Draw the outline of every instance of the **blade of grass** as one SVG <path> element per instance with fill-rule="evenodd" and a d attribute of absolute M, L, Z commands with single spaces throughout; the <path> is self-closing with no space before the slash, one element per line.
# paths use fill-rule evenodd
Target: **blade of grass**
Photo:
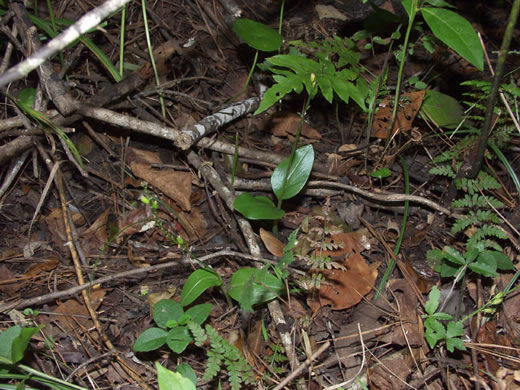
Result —
<path fill-rule="evenodd" d="M 408 218 L 409 208 L 409 202 L 407 199 L 404 204 L 404 209 L 403 216 L 401 224 L 400 234 L 397 241 L 394 250 L 395 257 L 399 252 L 404 236 L 406 226 Z M 380 282 L 374 298 L 377 299 L 383 291 L 395 267 L 396 263 L 393 257 L 390 261 Z M 409 179 L 408 166 L 405 160 L 400 156 L 399 156 L 403 171 L 404 180 L 405 188 L 405 194 L 409 195 L 410 191 L 410 186 Z"/>

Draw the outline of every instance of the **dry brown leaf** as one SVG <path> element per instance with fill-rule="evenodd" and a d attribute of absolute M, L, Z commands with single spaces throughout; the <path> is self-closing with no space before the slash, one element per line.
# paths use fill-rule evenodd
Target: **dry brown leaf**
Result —
<path fill-rule="evenodd" d="M 59 262 L 59 257 L 50 257 L 46 259 L 41 259 L 41 261 L 30 266 L 25 273 L 25 277 L 36 277 L 42 273 L 47 272 L 53 270 L 58 266 Z"/>
<path fill-rule="evenodd" d="M 297 114 L 290 112 L 280 112 L 273 115 L 271 119 L 271 130 L 274 135 L 280 137 L 288 137 L 290 140 L 296 135 L 300 118 Z M 317 140 L 321 139 L 321 134 L 315 129 L 304 123 L 303 124 L 301 134 L 305 138 L 312 140 Z"/>
<path fill-rule="evenodd" d="M 78 328 L 77 324 L 82 325 L 86 330 L 92 326 L 92 322 L 87 308 L 84 304 L 75 299 L 70 299 L 62 303 L 58 303 L 58 307 L 55 311 L 55 313 L 64 314 L 56 316 L 56 321 L 60 323 L 65 329 L 72 331 Z M 93 310 L 97 310 L 101 304 L 106 293 L 106 290 L 102 289 L 92 290 L 90 296 Z"/>
<path fill-rule="evenodd" d="M 282 257 L 283 253 L 284 244 L 274 236 L 274 235 L 262 228 L 260 228 L 260 236 L 263 242 L 267 249 L 273 256 Z"/>
<path fill-rule="evenodd" d="M 412 130 L 412 124 L 420 109 L 423 102 L 426 91 L 415 91 L 413 92 L 402 94 L 401 101 L 396 120 L 393 126 L 392 134 L 399 130 L 401 132 L 406 132 Z M 390 98 L 385 98 L 381 104 L 376 114 L 372 128 L 372 136 L 382 139 L 386 138 L 388 134 L 393 109 Z"/>
<path fill-rule="evenodd" d="M 368 265 L 360 254 L 353 254 L 343 263 L 347 270 L 326 270 L 322 272 L 326 280 L 320 287 L 319 292 L 321 306 L 330 304 L 334 310 L 341 310 L 349 308 L 355 305 L 361 301 L 363 297 L 373 289 L 378 273 L 377 269 L 378 265 Z"/>
<path fill-rule="evenodd" d="M 84 231 L 81 235 L 83 239 L 82 243 L 83 249 L 87 254 L 95 253 L 99 253 L 99 250 L 107 244 L 109 239 L 107 234 L 108 230 L 108 217 L 111 211 L 108 207 L 94 222 L 88 229 Z"/>

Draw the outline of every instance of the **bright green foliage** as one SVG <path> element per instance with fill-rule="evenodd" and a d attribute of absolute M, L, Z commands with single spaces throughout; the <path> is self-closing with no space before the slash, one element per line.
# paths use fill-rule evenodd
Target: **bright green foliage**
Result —
<path fill-rule="evenodd" d="M 156 362 L 156 366 L 158 377 L 159 390 L 195 390 L 196 388 L 195 384 L 190 379 L 178 372 L 174 372 L 167 369 L 163 367 L 160 363 Z"/>
<path fill-rule="evenodd" d="M 461 106 L 456 99 L 452 98 L 452 97 L 437 91 L 431 90 L 427 90 L 420 112 L 423 117 L 433 120 L 437 126 L 444 128 L 454 128 L 461 123 L 463 115 L 463 111 Z"/>
<path fill-rule="evenodd" d="M 229 296 L 241 304 L 242 309 L 248 311 L 253 311 L 253 306 L 257 304 L 268 302 L 285 293 L 285 286 L 283 281 L 269 272 L 267 266 L 260 270 L 256 268 L 246 267 L 238 270 L 232 276 L 228 292 Z"/>
<path fill-rule="evenodd" d="M 273 190 L 279 201 L 290 199 L 299 193 L 305 185 L 311 173 L 314 160 L 314 153 L 312 145 L 307 145 L 295 150 L 294 154 L 283 160 L 275 169 L 271 178 L 271 183 Z M 285 213 L 280 207 L 276 207 L 270 199 L 264 196 L 253 196 L 248 193 L 243 193 L 235 198 L 233 207 L 248 219 L 280 219 Z"/>
<path fill-rule="evenodd" d="M 234 32 L 248 45 L 257 50 L 269 52 L 279 50 L 283 42 L 281 35 L 276 31 L 269 27 L 263 24 L 246 18 L 238 19 L 234 22 L 233 27 Z"/>
<path fill-rule="evenodd" d="M 293 160 L 291 157 L 284 159 L 275 169 L 271 177 L 271 184 L 276 197 L 280 200 L 284 200 L 289 199 L 297 195 L 304 187 L 311 173 L 314 160 L 314 151 L 312 145 L 306 145 L 296 150 Z"/>
<path fill-rule="evenodd" d="M 431 8 L 421 8 L 421 12 L 426 22 L 436 37 L 480 70 L 483 71 L 483 52 L 479 37 L 472 26 L 467 20 L 456 13 L 450 10 L 439 8 Z"/>
<path fill-rule="evenodd" d="M 370 173 L 370 176 L 375 177 L 373 178 L 382 179 L 391 176 L 391 171 L 390 169 L 385 167 L 386 168 L 381 168 L 374 171 Z"/>
<path fill-rule="evenodd" d="M 440 273 L 441 277 L 456 277 L 458 282 L 464 275 L 468 269 L 476 273 L 486 277 L 497 276 L 497 269 L 505 271 L 513 270 L 514 266 L 510 259 L 503 253 L 495 250 L 486 250 L 483 245 L 478 245 L 469 249 L 462 253 L 449 246 L 444 247 L 443 251 L 436 249 L 427 251 L 427 257 L 429 264 L 433 266 L 434 270 Z"/>
<path fill-rule="evenodd" d="M 14 364 L 22 360 L 26 349 L 33 335 L 39 331 L 39 328 L 29 327 L 23 327 L 16 325 L 7 329 L 0 333 L 0 363 L 9 364 Z"/>
<path fill-rule="evenodd" d="M 254 383 L 255 378 L 247 362 L 241 352 L 234 346 L 221 336 L 218 333 L 215 329 L 206 324 L 205 330 L 199 325 L 195 323 L 189 324 L 190 330 L 197 339 L 204 338 L 208 338 L 210 346 L 207 352 L 208 359 L 205 372 L 202 381 L 209 381 L 216 377 L 224 365 L 232 390 L 236 390 L 240 389 L 242 383 L 246 384 L 250 384 Z"/>
<path fill-rule="evenodd" d="M 440 292 L 437 286 L 434 286 L 430 292 L 428 301 L 425 306 L 426 315 L 423 314 L 425 330 L 425 337 L 431 348 L 434 348 L 438 342 L 443 341 L 446 343 L 446 348 L 452 353 L 455 349 L 466 350 L 464 344 L 460 338 L 464 333 L 463 325 L 461 321 L 450 321 L 454 318 L 449 314 L 436 312 L 440 303 Z M 442 321 L 449 320 L 447 327 L 446 327 L 439 321 Z"/>
<path fill-rule="evenodd" d="M 235 198 L 233 205 L 234 209 L 238 211 L 247 218 L 253 220 L 259 220 L 263 219 L 270 220 L 276 220 L 281 218 L 285 215 L 285 211 L 276 207 L 271 199 L 265 196 L 253 196 L 248 193 L 243 193 Z"/>
<path fill-rule="evenodd" d="M 199 269 L 194 272 L 190 275 L 186 281 L 181 294 L 181 305 L 186 306 L 193 302 L 206 290 L 211 287 L 222 286 L 222 280 L 220 276 L 213 270 L 209 268 L 205 268 L 203 269 Z"/>
<path fill-rule="evenodd" d="M 289 44 L 293 46 L 313 50 L 315 59 L 309 58 L 291 47 L 290 54 L 278 55 L 267 59 L 264 67 L 274 74 L 275 85 L 267 91 L 256 113 L 261 113 L 291 92 L 301 93 L 304 87 L 311 98 L 319 91 L 328 102 L 332 102 L 334 93 L 347 104 L 351 98 L 366 112 L 365 100 L 368 93 L 368 86 L 363 78 L 359 77 L 361 67 L 359 63 L 360 55 L 352 39 L 336 37 L 322 41 L 306 43 L 301 41 L 294 41 Z"/>
<path fill-rule="evenodd" d="M 185 297 L 184 302 L 189 302 L 184 304 L 168 299 L 164 299 L 158 302 L 154 307 L 153 317 L 155 322 L 158 327 L 153 327 L 146 330 L 136 339 L 133 349 L 137 352 L 146 352 L 156 350 L 167 344 L 170 349 L 176 353 L 182 353 L 193 340 L 189 330 L 189 323 L 203 324 L 209 316 L 212 309 L 212 304 L 203 304 L 195 305 L 184 312 L 184 307 L 195 300 L 208 288 L 212 286 L 220 285 L 222 282 L 219 276 L 213 271 L 209 269 L 200 269 L 191 274 L 183 288 L 181 296 Z"/>

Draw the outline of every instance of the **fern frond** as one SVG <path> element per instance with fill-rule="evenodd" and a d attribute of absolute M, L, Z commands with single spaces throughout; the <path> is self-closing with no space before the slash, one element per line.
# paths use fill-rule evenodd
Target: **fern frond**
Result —
<path fill-rule="evenodd" d="M 492 224 L 484 224 L 476 230 L 476 231 L 468 241 L 467 244 L 468 248 L 472 248 L 477 245 L 482 245 L 486 247 L 490 247 L 499 251 L 503 250 L 501 246 L 493 240 L 485 239 L 491 237 L 502 239 L 507 239 L 507 235 L 497 226 Z"/>
<path fill-rule="evenodd" d="M 429 174 L 436 175 L 445 176 L 451 178 L 455 178 L 456 174 L 451 166 L 447 165 L 444 165 L 440 166 L 436 166 L 432 168 L 429 170 Z"/>
<path fill-rule="evenodd" d="M 217 353 L 214 351 L 210 350 L 207 352 L 208 358 L 206 370 L 202 379 L 204 381 L 209 381 L 216 377 L 221 368 L 222 360 L 222 354 Z"/>
<path fill-rule="evenodd" d="M 494 208 L 501 208 L 505 205 L 501 201 L 492 196 L 484 197 L 479 194 L 475 194 L 471 195 L 467 194 L 461 199 L 457 199 L 452 202 L 451 206 L 454 208 L 488 208 L 490 203 Z"/>
<path fill-rule="evenodd" d="M 188 321 L 187 325 L 194 339 L 195 345 L 200 347 L 203 346 L 207 339 L 207 335 L 203 328 L 197 323 L 193 321 Z"/>

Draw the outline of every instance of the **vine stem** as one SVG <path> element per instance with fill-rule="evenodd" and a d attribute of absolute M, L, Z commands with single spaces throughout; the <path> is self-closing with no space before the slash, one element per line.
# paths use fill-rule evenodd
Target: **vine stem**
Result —
<path fill-rule="evenodd" d="M 419 0 L 412 0 L 411 5 L 409 12 L 409 19 L 402 50 L 399 62 L 399 68 L 394 99 L 392 115 L 388 132 L 385 141 L 385 145 L 389 145 L 388 144 L 393 134 L 393 128 L 396 120 L 399 104 L 401 90 L 402 86 L 402 82 L 408 47 L 410 35 L 417 12 L 419 8 Z"/>

